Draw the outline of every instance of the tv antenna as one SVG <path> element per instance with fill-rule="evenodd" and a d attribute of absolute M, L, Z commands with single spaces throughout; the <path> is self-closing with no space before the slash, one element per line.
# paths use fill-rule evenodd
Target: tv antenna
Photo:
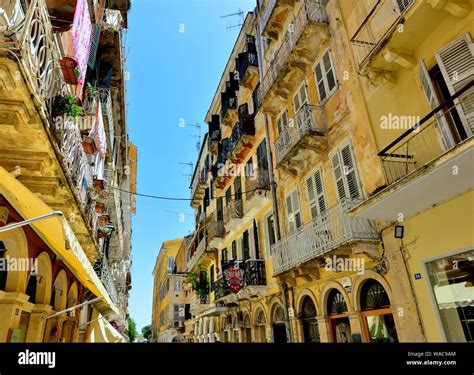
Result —
<path fill-rule="evenodd" d="M 183 176 L 185 176 L 189 177 L 190 181 L 192 179 L 193 171 L 193 163 L 191 162 L 187 163 L 182 162 L 178 163 L 181 165 L 185 165 L 189 167 L 190 167 L 190 169 L 191 173 L 189 174 L 183 174 Z"/>
<path fill-rule="evenodd" d="M 221 16 L 220 18 L 226 18 L 235 17 L 239 17 L 241 23 L 233 25 L 229 26 L 226 27 L 227 30 L 238 27 L 240 27 L 243 25 L 244 19 L 244 13 L 239 7 L 238 12 Z"/>
<path fill-rule="evenodd" d="M 198 123 L 194 124 L 184 124 L 187 126 L 191 126 L 197 129 L 198 134 L 192 135 L 192 137 L 197 138 L 198 138 L 198 140 L 196 144 L 196 148 L 199 153 L 201 146 L 201 125 Z"/>

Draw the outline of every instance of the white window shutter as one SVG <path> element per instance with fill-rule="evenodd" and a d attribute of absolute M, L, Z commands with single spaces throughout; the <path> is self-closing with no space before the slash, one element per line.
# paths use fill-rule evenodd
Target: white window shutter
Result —
<path fill-rule="evenodd" d="M 315 72 L 317 84 L 319 101 L 322 102 L 326 99 L 327 95 L 326 89 L 325 86 L 323 73 L 322 66 L 321 62 L 318 62 L 315 68 Z"/>
<path fill-rule="evenodd" d="M 295 224 L 293 212 L 292 198 L 291 194 L 292 193 L 288 194 L 286 198 L 287 214 L 287 219 L 289 227 L 290 232 L 293 232 L 295 229 Z"/>
<path fill-rule="evenodd" d="M 320 215 L 326 211 L 327 207 L 323 182 L 322 174 L 321 170 L 317 170 L 314 175 L 315 186 L 316 190 L 316 197 L 318 204 L 319 213 Z"/>
<path fill-rule="evenodd" d="M 297 229 L 301 227 L 302 225 L 302 220 L 300 204 L 299 197 L 298 189 L 294 189 L 292 193 L 292 194 L 294 221 Z"/>
<path fill-rule="evenodd" d="M 314 220 L 318 215 L 318 211 L 316 193 L 316 189 L 313 176 L 311 176 L 306 180 L 307 190 L 308 205 L 310 209 L 311 217 Z"/>
<path fill-rule="evenodd" d="M 342 164 L 338 151 L 336 150 L 332 156 L 331 158 L 333 171 L 335 179 L 337 191 L 339 199 L 340 200 L 342 200 L 346 198 L 346 191 Z"/>
<path fill-rule="evenodd" d="M 332 92 L 336 86 L 336 81 L 335 70 L 331 55 L 329 50 L 328 50 L 323 57 L 324 68 L 326 75 L 326 80 L 327 90 L 328 92 Z"/>
<path fill-rule="evenodd" d="M 322 173 L 319 168 L 315 173 L 306 180 L 307 187 L 308 203 L 310 209 L 311 217 L 313 220 L 320 215 L 326 211 L 327 207 L 324 188 L 322 178 Z"/>
<path fill-rule="evenodd" d="M 466 33 L 460 38 L 445 46 L 438 51 L 435 56 L 445 81 L 452 95 L 470 81 L 474 78 L 474 54 L 472 45 L 473 43 L 470 34 Z M 474 134 L 474 99 L 466 99 L 461 102 L 456 98 L 456 108 L 463 122 L 466 131 L 469 136 Z"/>
<path fill-rule="evenodd" d="M 348 196 L 353 199 L 357 199 L 362 197 L 362 196 L 355 166 L 354 156 L 350 144 L 348 144 L 340 149 L 342 159 L 346 184 Z"/>
<path fill-rule="evenodd" d="M 430 110 L 436 108 L 440 103 L 437 96 L 426 66 L 423 60 L 420 60 L 419 72 L 421 84 L 426 98 L 430 106 Z M 447 150 L 453 147 L 455 144 L 450 131 L 445 117 L 444 115 L 437 117 L 437 124 L 438 130 L 440 134 L 440 141 L 444 149 Z"/>

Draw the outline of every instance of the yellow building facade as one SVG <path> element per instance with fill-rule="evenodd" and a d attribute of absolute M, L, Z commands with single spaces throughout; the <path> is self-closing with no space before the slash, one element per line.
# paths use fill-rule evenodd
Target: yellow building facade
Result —
<path fill-rule="evenodd" d="M 191 307 L 194 342 L 376 342 L 472 341 L 472 211 L 473 204 L 472 141 L 473 21 L 472 2 L 377 1 L 270 1 L 259 1 L 254 12 L 248 14 L 218 86 L 206 119 L 210 127 L 198 159 L 191 186 L 192 205 L 196 213 L 196 229 L 187 251 L 187 269 L 194 279 Z M 248 64 L 248 52 L 256 54 L 256 64 Z"/>
<path fill-rule="evenodd" d="M 3 16 L 0 27 L 0 169 L 0 258 L 2 265 L 0 276 L 0 342 L 125 342 L 126 318 L 130 286 L 131 212 L 127 209 L 129 196 L 114 188 L 119 187 L 126 191 L 137 175 L 128 173 L 128 144 L 115 141 L 128 135 L 125 111 L 125 78 L 122 51 L 121 31 L 126 25 L 127 1 L 116 1 L 114 11 L 102 1 L 57 1 L 33 0 L 4 2 L 0 7 Z M 20 262 L 30 262 L 29 267 L 17 267 Z"/>

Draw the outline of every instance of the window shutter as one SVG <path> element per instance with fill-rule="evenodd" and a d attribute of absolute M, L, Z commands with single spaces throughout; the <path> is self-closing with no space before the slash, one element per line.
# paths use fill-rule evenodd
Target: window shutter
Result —
<path fill-rule="evenodd" d="M 295 225 L 293 213 L 292 198 L 291 193 L 286 197 L 287 215 L 287 219 L 290 231 L 291 232 L 293 232 L 295 229 Z"/>
<path fill-rule="evenodd" d="M 343 170 L 342 167 L 338 151 L 336 151 L 332 157 L 332 166 L 336 183 L 336 184 L 339 200 L 342 200 L 346 198 Z"/>
<path fill-rule="evenodd" d="M 321 62 L 318 62 L 315 69 L 316 78 L 318 90 L 319 101 L 322 102 L 326 99 L 327 95 L 325 87 L 323 74 L 322 69 Z"/>
<path fill-rule="evenodd" d="M 348 195 L 353 199 L 361 198 L 361 193 L 359 187 L 359 183 L 356 172 L 354 159 L 352 151 L 351 146 L 348 144 L 341 149 L 341 153 L 343 164 L 345 170 L 344 173 L 348 190 L 347 191 Z"/>
<path fill-rule="evenodd" d="M 298 112 L 298 111 L 300 107 L 300 102 L 299 93 L 297 93 L 294 97 L 294 107 L 295 113 Z"/>
<path fill-rule="evenodd" d="M 436 95 L 436 93 L 424 61 L 420 60 L 419 72 L 421 84 L 426 98 L 430 106 L 430 110 L 436 108 L 440 103 Z M 439 116 L 441 117 L 437 117 L 437 126 L 440 133 L 440 141 L 444 149 L 447 150 L 454 146 L 454 141 L 450 132 L 449 127 L 444 116 Z"/>
<path fill-rule="evenodd" d="M 332 92 L 332 91 L 336 86 L 336 80 L 335 71 L 333 63 L 330 52 L 328 50 L 323 57 L 324 69 L 325 69 L 327 85 L 328 92 Z"/>
<path fill-rule="evenodd" d="M 317 203 L 316 194 L 316 190 L 313 176 L 311 176 L 306 180 L 307 186 L 308 204 L 310 208 L 311 216 L 312 220 L 316 218 L 318 214 Z"/>
<path fill-rule="evenodd" d="M 469 33 L 458 39 L 439 50 L 435 55 L 437 61 L 445 81 L 452 95 L 466 84 L 474 78 L 474 47 Z M 463 121 L 466 131 L 469 136 L 474 134 L 474 98 L 469 99 L 465 99 L 461 102 L 457 99 L 455 100 L 457 112 Z"/>
<path fill-rule="evenodd" d="M 299 198 L 299 194 L 297 189 L 294 189 L 292 193 L 293 214 L 294 218 L 294 222 L 296 226 L 297 229 L 301 227 L 302 225 L 302 220 L 300 206 Z"/>
<path fill-rule="evenodd" d="M 324 188 L 322 177 L 322 173 L 321 170 L 317 170 L 314 175 L 317 199 L 318 203 L 319 213 L 320 214 L 324 213 L 326 211 L 327 207 Z"/>

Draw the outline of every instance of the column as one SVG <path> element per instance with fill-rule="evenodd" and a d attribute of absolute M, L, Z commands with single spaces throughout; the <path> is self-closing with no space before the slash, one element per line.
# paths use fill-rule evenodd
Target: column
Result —
<path fill-rule="evenodd" d="M 12 330 L 19 328 L 21 313 L 25 308 L 28 303 L 29 296 L 22 293 L 13 293 L 0 291 L 0 342 L 10 342 Z"/>
<path fill-rule="evenodd" d="M 332 342 L 331 327 L 329 318 L 324 316 L 319 316 L 321 317 L 317 317 L 318 327 L 320 335 L 320 342 L 323 343 L 328 343 Z"/>
<path fill-rule="evenodd" d="M 362 333 L 361 316 L 360 311 L 349 312 L 348 315 L 350 323 L 351 333 L 352 337 L 351 338 L 351 343 L 353 340 L 354 335 L 359 335 L 359 341 L 362 342 Z"/>
<path fill-rule="evenodd" d="M 69 317 L 64 321 L 62 331 L 62 335 L 61 335 L 65 342 L 74 342 L 73 339 L 73 333 L 75 330 L 77 326 L 77 321 L 75 317 Z"/>
<path fill-rule="evenodd" d="M 47 320 L 43 319 L 47 316 L 52 314 L 52 307 L 48 305 L 41 305 L 37 304 L 39 305 L 35 305 L 30 315 L 30 320 L 29 324 L 26 338 L 26 342 L 34 342 L 38 343 L 43 342 L 46 324 Z"/>
<path fill-rule="evenodd" d="M 273 332 L 272 325 L 268 324 L 266 324 L 265 327 L 265 336 L 266 342 L 271 343 L 275 342 L 274 341 L 273 336 Z"/>
<path fill-rule="evenodd" d="M 303 325 L 301 320 L 294 318 L 296 319 L 291 319 L 290 323 L 292 324 L 293 335 L 294 337 L 293 338 L 294 342 L 299 343 L 303 343 L 304 341 Z"/>

